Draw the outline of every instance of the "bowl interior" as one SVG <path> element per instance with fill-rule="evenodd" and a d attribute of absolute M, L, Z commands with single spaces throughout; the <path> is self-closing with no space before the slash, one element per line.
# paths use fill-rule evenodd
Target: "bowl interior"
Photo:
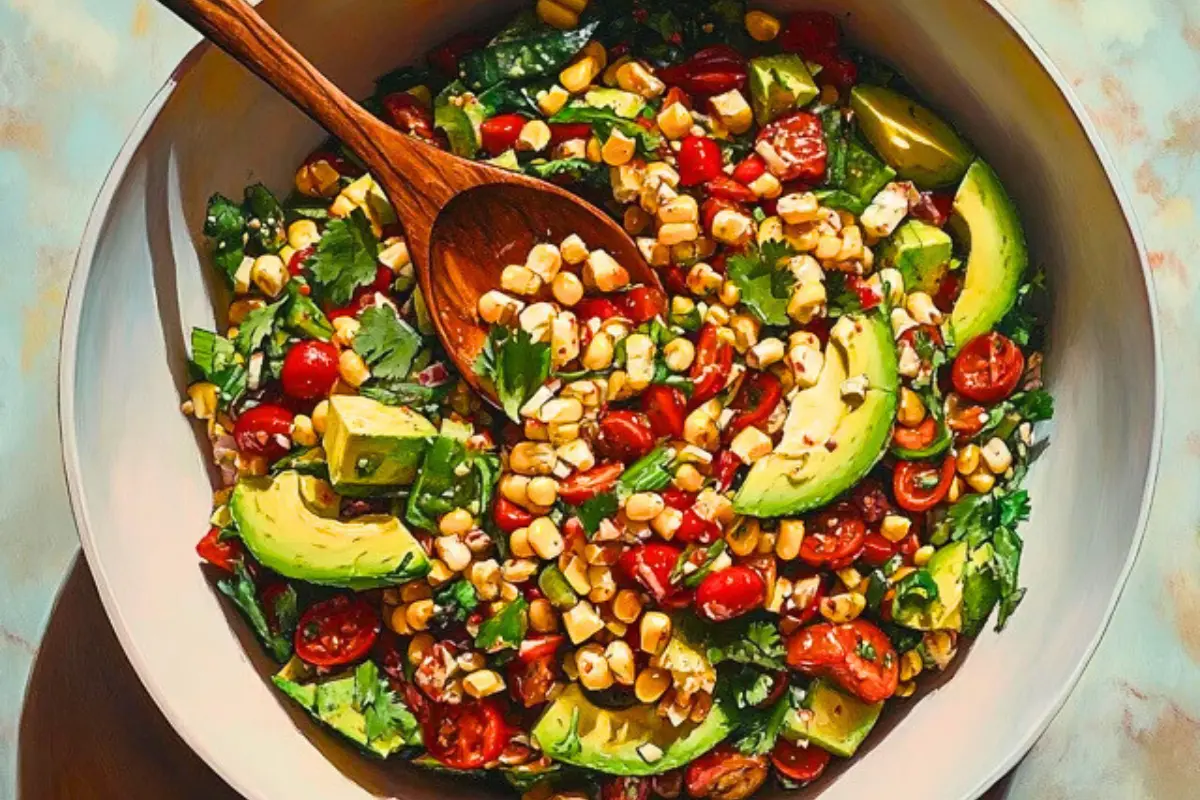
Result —
<path fill-rule="evenodd" d="M 143 681 L 183 737 L 238 790 L 251 797 L 430 797 L 462 786 L 424 772 L 369 760 L 318 730 L 263 682 L 269 668 L 241 622 L 226 612 L 192 552 L 209 512 L 211 486 L 204 440 L 177 410 L 186 380 L 186 343 L 191 325 L 212 326 L 220 301 L 200 236 L 206 199 L 214 190 L 236 195 L 252 179 L 286 191 L 298 160 L 323 137 L 318 128 L 223 55 L 207 49 L 192 56 L 154 105 L 117 164 L 90 222 L 72 291 L 64 336 L 62 408 L 68 475 L 83 544 L 117 633 Z M 934 797 L 973 797 L 1016 761 L 1061 704 L 1101 633 L 1135 547 L 1156 451 L 1158 400 L 1153 314 L 1135 235 L 1089 138 L 1051 76 L 996 10 L 981 0 L 846 0 L 823 5 L 844 15 L 853 38 L 891 62 L 972 139 L 1006 182 L 1024 217 L 1036 262 L 1049 270 L 1055 298 L 1047 372 L 1058 406 L 1050 447 L 1029 478 L 1035 511 L 1025 533 L 1025 603 L 1003 635 L 984 634 L 950 680 L 890 722 L 895 727 L 849 769 L 825 781 L 829 797 L 863 797 L 926 761 L 931 741 L 942 754 Z M 267 0 L 262 9 L 298 47 L 351 93 L 365 94 L 374 77 L 419 54 L 473 19 L 502 17 L 514 3 L 464 2 L 448 15 L 441 4 L 407 0 L 331 0 L 286 4 Z M 815 3 L 777 3 L 788 9 Z"/>

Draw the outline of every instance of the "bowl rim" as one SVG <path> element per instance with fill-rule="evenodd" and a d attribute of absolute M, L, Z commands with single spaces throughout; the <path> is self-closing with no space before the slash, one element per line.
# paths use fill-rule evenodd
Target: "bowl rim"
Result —
<path fill-rule="evenodd" d="M 245 797 L 263 797 L 234 774 L 188 729 L 143 659 L 139 647 L 124 623 L 120 608 L 104 572 L 85 503 L 75 418 L 75 379 L 78 344 L 86 286 L 113 199 L 135 155 L 182 79 L 214 45 L 203 39 L 187 52 L 141 112 L 109 169 L 89 213 L 73 265 L 60 330 L 58 400 L 62 466 L 65 474 L 70 507 L 87 563 L 94 576 L 104 610 L 136 675 L 177 734 L 230 786 Z M 1114 160 L 1068 80 L 1033 35 L 999 0 L 978 0 L 986 9 L 1001 20 L 1051 79 L 1099 161 L 1114 199 L 1118 204 L 1136 250 L 1149 312 L 1153 358 L 1153 416 L 1148 464 L 1131 545 L 1096 632 L 1071 673 L 1041 717 L 974 787 L 968 797 L 978 798 L 1018 764 L 1060 712 L 1093 657 L 1109 627 L 1144 541 L 1161 461 L 1164 417 L 1163 365 L 1160 314 L 1144 238 L 1136 212 Z"/>

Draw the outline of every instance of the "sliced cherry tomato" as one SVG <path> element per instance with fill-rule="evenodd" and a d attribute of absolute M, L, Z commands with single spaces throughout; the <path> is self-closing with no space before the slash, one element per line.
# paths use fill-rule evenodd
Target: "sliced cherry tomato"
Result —
<path fill-rule="evenodd" d="M 799 558 L 811 566 L 818 567 L 835 564 L 856 557 L 862 548 L 866 532 L 865 523 L 859 510 L 851 503 L 842 501 L 824 510 L 815 516 L 801 544 Z"/>
<path fill-rule="evenodd" d="M 661 496 L 666 506 L 681 511 L 685 511 L 689 509 L 694 505 L 696 497 L 695 493 L 686 492 L 677 488 L 672 487 L 662 491 Z"/>
<path fill-rule="evenodd" d="M 613 300 L 606 298 L 591 297 L 580 300 L 572 309 L 578 318 L 583 321 L 594 319 L 605 320 L 622 315 L 621 308 Z"/>
<path fill-rule="evenodd" d="M 478 769 L 498 759 L 511 736 L 503 717 L 498 702 L 490 698 L 452 705 L 438 703 L 431 711 L 428 722 L 424 726 L 424 744 L 429 754 L 442 763 L 455 769 Z"/>
<path fill-rule="evenodd" d="M 790 780 L 803 784 L 813 781 L 821 775 L 831 760 L 830 754 L 820 747 L 813 744 L 802 746 L 780 737 L 777 741 L 771 753 L 771 762 L 779 773 Z"/>
<path fill-rule="evenodd" d="M 718 492 L 726 492 L 732 487 L 738 472 L 742 467 L 742 461 L 736 454 L 729 450 L 722 450 L 715 456 L 713 464 L 713 478 L 715 482 L 715 487 Z"/>
<path fill-rule="evenodd" d="M 544 635 L 527 638 L 520 643 L 518 654 L 519 659 L 526 662 L 532 661 L 549 656 L 554 656 L 558 649 L 564 643 L 564 637 L 560 635 Z"/>
<path fill-rule="evenodd" d="M 326 396 L 339 378 L 339 351 L 333 344 L 314 340 L 305 340 L 293 345 L 288 351 L 282 364 L 280 376 L 284 392 L 291 397 L 304 400 L 310 400 Z"/>
<path fill-rule="evenodd" d="M 725 439 L 730 440 L 742 430 L 752 426 L 761 428 L 767 423 L 782 399 L 783 390 L 781 381 L 772 373 L 765 371 L 748 371 L 730 407 L 737 412 L 730 421 L 724 432 Z"/>
<path fill-rule="evenodd" d="M 803 629 L 789 637 L 787 659 L 789 666 L 805 674 L 828 678 L 867 703 L 876 703 L 893 696 L 898 683 L 898 657 L 886 634 L 871 622 L 858 618 L 852 622 L 838 625 L 821 623 Z"/>
<path fill-rule="evenodd" d="M 234 571 L 234 562 L 243 557 L 243 551 L 240 541 L 236 538 L 224 540 L 220 539 L 221 528 L 215 526 L 210 528 L 206 534 L 197 544 L 196 551 L 199 556 L 209 563 L 229 573 Z"/>
<path fill-rule="evenodd" d="M 316 251 L 316 246 L 308 246 L 294 252 L 289 259 L 287 266 L 290 276 L 299 276 L 303 274 L 305 264 L 312 256 Z"/>
<path fill-rule="evenodd" d="M 554 146 L 566 141 L 578 139 L 588 140 L 592 133 L 592 127 L 590 123 L 549 123 L 551 134 L 550 145 Z"/>
<path fill-rule="evenodd" d="M 654 384 L 647 388 L 641 398 L 642 410 L 649 422 L 654 436 L 661 438 L 682 438 L 687 411 L 687 398 L 681 390 L 661 384 Z"/>
<path fill-rule="evenodd" d="M 722 340 L 718 334 L 718 327 L 709 323 L 701 329 L 696 349 L 696 355 L 689 375 L 695 383 L 689 406 L 695 408 L 715 396 L 724 388 L 732 369 L 734 351 L 731 343 Z"/>
<path fill-rule="evenodd" d="M 300 618 L 294 640 L 296 655 L 309 664 L 325 667 L 349 664 L 361 658 L 371 649 L 381 629 L 380 618 L 375 609 L 363 599 L 356 596 L 338 595 L 310 607 Z"/>
<path fill-rule="evenodd" d="M 486 152 L 493 156 L 497 156 L 514 147 L 527 120 L 521 114 L 510 113 L 494 116 L 484 121 L 480 127 L 481 145 Z"/>
<path fill-rule="evenodd" d="M 618 308 L 622 316 L 629 318 L 636 326 L 665 314 L 667 307 L 667 299 L 665 294 L 655 287 L 637 286 L 625 292 L 612 296 L 612 301 Z"/>
<path fill-rule="evenodd" d="M 291 449 L 291 433 L 294 416 L 292 412 L 282 406 L 270 404 L 264 404 L 244 411 L 237 419 L 234 429 L 234 440 L 240 451 L 263 456 L 272 462 L 286 454 Z"/>
<path fill-rule="evenodd" d="M 608 779 L 601 785 L 600 800 L 648 800 L 651 789 L 651 779 L 642 777 L 631 777 L 621 776 Z"/>
<path fill-rule="evenodd" d="M 729 64 L 717 62 L 703 63 L 693 63 L 694 61 L 661 70 L 658 75 L 665 82 L 699 96 L 710 96 L 744 88 L 748 78 L 745 63 Z"/>
<path fill-rule="evenodd" d="M 936 439 L 938 435 L 938 425 L 932 417 L 928 417 L 915 428 L 909 428 L 898 424 L 893 431 L 893 442 L 896 446 L 909 450 L 921 450 L 931 445 Z"/>
<path fill-rule="evenodd" d="M 758 573 L 744 566 L 732 566 L 706 576 L 697 588 L 695 601 L 697 610 L 709 619 L 718 622 L 730 620 L 761 606 L 765 600 L 766 585 Z"/>
<path fill-rule="evenodd" d="M 650 452 L 655 446 L 655 436 L 649 419 L 645 414 L 626 410 L 607 411 L 599 420 L 599 431 L 596 443 L 597 452 L 603 457 L 628 464 L 633 462 Z"/>
<path fill-rule="evenodd" d="M 846 284 L 856 295 L 862 310 L 869 311 L 879 306 L 883 300 L 882 290 L 859 276 L 851 275 L 846 279 Z"/>
<path fill-rule="evenodd" d="M 893 492 L 900 507 L 911 512 L 922 512 L 931 509 L 944 499 L 949 491 L 955 475 L 955 463 L 953 455 L 948 455 L 940 465 L 917 461 L 901 461 L 896 464 L 893 479 Z"/>
<path fill-rule="evenodd" d="M 682 295 L 686 296 L 690 295 L 690 290 L 686 283 L 687 274 L 687 270 L 680 265 L 674 264 L 669 264 L 659 268 L 659 273 L 665 287 L 672 295 Z"/>
<path fill-rule="evenodd" d="M 785 52 L 800 53 L 806 60 L 817 61 L 820 56 L 833 52 L 838 48 L 840 41 L 840 28 L 837 20 L 831 13 L 818 11 L 803 11 L 794 13 L 788 18 L 784 27 L 779 36 L 779 45 Z"/>
<path fill-rule="evenodd" d="M 560 482 L 558 495 L 563 501 L 572 505 L 578 505 L 595 496 L 611 489 L 615 484 L 624 470 L 624 466 L 619 463 L 609 463 L 596 466 L 589 470 L 575 473 L 566 479 Z"/>
<path fill-rule="evenodd" d="M 703 136 L 695 136 L 689 135 L 682 140 L 681 147 L 677 154 L 680 183 L 684 186 L 697 186 L 718 177 L 722 172 L 722 155 L 720 147 L 714 138 Z"/>
<path fill-rule="evenodd" d="M 879 533 L 871 532 L 865 535 L 863 550 L 859 558 L 865 563 L 873 567 L 881 567 L 897 553 L 897 545 L 884 537 Z"/>
<path fill-rule="evenodd" d="M 803 111 L 795 111 L 763 127 L 758 136 L 758 142 L 769 144 L 775 151 L 783 165 L 767 164 L 774 174 L 782 181 L 799 179 L 816 183 L 823 179 L 826 171 L 828 151 L 820 118 L 813 114 Z"/>
<path fill-rule="evenodd" d="M 498 527 L 505 533 L 511 533 L 521 528 L 526 527 L 534 521 L 534 516 L 516 504 L 503 497 L 498 497 L 495 502 L 493 508 L 493 518 Z"/>
<path fill-rule="evenodd" d="M 406 91 L 385 96 L 382 102 L 385 111 L 392 124 L 400 131 L 431 142 L 436 138 L 432 112 L 418 99 Z"/>
<path fill-rule="evenodd" d="M 988 415 L 986 409 L 978 405 L 970 405 L 964 406 L 957 394 L 950 396 L 947 405 L 947 425 L 957 436 L 964 439 L 973 437 L 980 432 L 987 421 Z"/>
<path fill-rule="evenodd" d="M 753 203 L 758 200 L 758 196 L 747 186 L 725 175 L 720 175 L 706 182 L 704 188 L 705 192 L 712 197 L 729 200 L 734 202 Z"/>
<path fill-rule="evenodd" d="M 510 695 L 525 708 L 532 708 L 546 703 L 560 673 L 560 666 L 555 653 L 532 660 L 512 659 L 507 671 Z"/>
<path fill-rule="evenodd" d="M 706 545 L 711 544 L 721 537 L 722 529 L 716 522 L 702 517 L 693 507 L 684 509 L 680 524 L 674 537 L 684 544 L 695 544 Z"/>
<path fill-rule="evenodd" d="M 729 67 L 743 67 L 747 64 L 745 56 L 735 48 L 725 44 L 717 44 L 699 50 L 693 56 L 689 63 L 706 67 L 722 66 Z"/>
<path fill-rule="evenodd" d="M 671 86 L 668 90 L 663 100 L 662 108 L 667 108 L 675 103 L 679 103 L 689 110 L 691 110 L 693 106 L 692 98 L 681 88 L 677 86 Z"/>
<path fill-rule="evenodd" d="M 663 603 L 674 596 L 680 593 L 680 588 L 670 583 L 670 575 L 681 553 L 680 549 L 665 543 L 651 542 L 626 550 L 620 557 L 617 565 L 626 578 L 643 586 L 659 603 Z"/>
<path fill-rule="evenodd" d="M 756 153 L 752 153 L 736 165 L 730 177 L 742 185 L 749 186 L 766 172 L 766 162 Z"/>
<path fill-rule="evenodd" d="M 430 66 L 447 76 L 457 78 L 459 73 L 459 59 L 467 53 L 482 47 L 487 43 L 487 38 L 479 34 L 464 32 L 455 35 L 428 53 L 427 60 Z"/>
<path fill-rule="evenodd" d="M 1014 392 L 1024 371 L 1025 361 L 1023 354 L 1012 340 L 996 331 L 975 337 L 956 356 L 951 373 L 954 387 L 958 393 L 972 401 L 987 404 L 995 403 L 1005 399 Z"/>
<path fill-rule="evenodd" d="M 713 800 L 743 800 L 756 792 L 764 783 L 768 774 L 768 762 L 766 756 L 750 756 L 743 754 L 730 744 L 723 743 L 690 763 L 685 769 L 685 782 L 688 793 L 692 798 L 709 798 Z"/>

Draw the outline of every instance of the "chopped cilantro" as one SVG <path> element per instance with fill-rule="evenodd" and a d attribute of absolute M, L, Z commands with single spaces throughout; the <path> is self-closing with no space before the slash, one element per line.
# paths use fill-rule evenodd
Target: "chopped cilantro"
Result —
<path fill-rule="evenodd" d="M 249 357 L 251 353 L 261 348 L 264 342 L 274 331 L 280 312 L 288 299 L 284 298 L 276 302 L 251 311 L 238 327 L 238 333 L 235 344 L 238 351 L 244 356 Z"/>
<path fill-rule="evenodd" d="M 234 574 L 233 578 L 217 581 L 218 589 L 232 600 L 249 623 L 257 636 L 274 659 L 280 663 L 286 662 L 292 655 L 292 638 L 297 620 L 295 590 L 289 585 L 275 598 L 274 607 L 268 611 L 261 602 L 255 582 L 242 561 L 234 562 Z M 274 619 L 274 626 L 269 622 Z"/>
<path fill-rule="evenodd" d="M 711 663 L 716 664 L 727 661 L 759 666 L 766 669 L 783 669 L 785 650 L 777 625 L 769 621 L 754 621 L 746 623 L 727 623 L 716 629 L 709 629 L 707 654 Z"/>
<path fill-rule="evenodd" d="M 240 361 L 233 342 L 210 331 L 194 328 L 191 333 L 192 367 L 199 376 L 216 385 L 218 390 L 218 404 L 221 409 L 225 409 L 242 395 L 246 388 L 247 376 L 245 367 Z"/>
<path fill-rule="evenodd" d="M 727 270 L 729 277 L 741 291 L 741 300 L 765 325 L 787 325 L 789 321 L 787 310 L 795 278 L 786 267 L 781 266 L 780 262 L 795 255 L 796 251 L 786 243 L 771 240 L 764 243 L 761 248 L 749 247 L 743 252 L 730 256 L 727 261 Z"/>
<path fill-rule="evenodd" d="M 527 608 L 529 603 L 522 597 L 519 597 L 508 603 L 497 613 L 482 622 L 475 639 L 475 646 L 488 653 L 494 653 L 506 649 L 517 648 L 526 633 L 528 622 Z"/>
<path fill-rule="evenodd" d="M 479 605 L 479 601 L 476 591 L 470 582 L 462 578 L 444 586 L 434 593 L 435 614 L 442 622 L 465 622 L 467 618 Z"/>
<path fill-rule="evenodd" d="M 368 744 L 380 739 L 399 737 L 407 746 L 421 745 L 422 735 L 419 722 L 407 705 L 395 694 L 386 678 L 380 675 L 378 668 L 373 661 L 368 660 L 359 665 L 354 671 L 354 707 L 363 714 L 365 722 L 365 732 Z"/>
<path fill-rule="evenodd" d="M 633 120 L 625 119 L 608 109 L 594 107 L 581 103 L 569 105 L 561 110 L 550 119 L 551 124 L 560 123 L 588 123 L 592 125 L 594 135 L 601 141 L 606 141 L 614 129 L 635 140 L 643 153 L 652 153 L 657 151 L 663 141 L 659 135 L 643 127 Z"/>
<path fill-rule="evenodd" d="M 350 301 L 357 288 L 371 283 L 375 278 L 377 267 L 378 241 L 364 212 L 356 208 L 349 217 L 330 221 L 317 245 L 316 251 L 308 262 L 315 287 L 334 305 L 344 305 Z"/>
<path fill-rule="evenodd" d="M 477 375 L 492 382 L 504 411 L 510 419 L 516 422 L 520 421 L 519 410 L 546 381 L 550 373 L 551 354 L 549 343 L 535 343 L 530 334 L 522 329 L 510 329 L 500 326 L 492 326 L 483 350 L 473 366 Z"/>
<path fill-rule="evenodd" d="M 276 196 L 260 183 L 245 187 L 243 209 L 248 218 L 247 225 L 248 235 L 256 250 L 265 253 L 278 253 L 287 242 L 284 211 Z"/>
<path fill-rule="evenodd" d="M 799 705 L 801 695 L 798 690 L 793 689 L 788 691 L 768 709 L 756 709 L 744 715 L 734 746 L 742 753 L 748 755 L 764 755 L 770 752 L 775 745 L 786 721 L 788 714 Z"/>
<path fill-rule="evenodd" d="M 775 683 L 774 675 L 743 665 L 734 670 L 730 671 L 728 675 L 722 674 L 722 680 L 729 697 L 737 708 L 742 709 L 757 706 L 765 701 L 770 695 Z"/>
<path fill-rule="evenodd" d="M 595 534 L 599 529 L 601 522 L 616 515 L 619 509 L 619 502 L 615 493 L 610 491 L 598 494 L 577 506 L 572 506 L 572 513 L 579 518 L 588 536 Z"/>
<path fill-rule="evenodd" d="M 241 207 L 229 199 L 218 193 L 213 195 L 208 202 L 204 232 L 205 236 L 212 240 L 212 252 L 214 261 L 231 284 L 235 274 L 246 256 L 245 249 L 247 237 L 247 219 Z"/>
<path fill-rule="evenodd" d="M 402 380 L 408 377 L 415 357 L 421 348 L 423 341 L 419 333 L 400 318 L 393 307 L 386 305 L 366 309 L 360 316 L 361 326 L 353 339 L 353 349 L 370 365 L 372 377 L 388 380 Z"/>

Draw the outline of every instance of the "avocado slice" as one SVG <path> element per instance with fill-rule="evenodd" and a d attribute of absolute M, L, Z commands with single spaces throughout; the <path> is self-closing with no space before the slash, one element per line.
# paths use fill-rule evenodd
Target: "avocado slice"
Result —
<path fill-rule="evenodd" d="M 1013 306 L 1029 261 L 1024 231 L 1015 207 L 993 169 L 980 158 L 971 165 L 956 195 L 950 224 L 953 232 L 970 247 L 961 293 L 946 325 L 951 341 L 951 355 L 977 336 L 994 328 Z"/>
<path fill-rule="evenodd" d="M 834 755 L 846 758 L 852 757 L 875 725 L 884 706 L 884 702 L 869 704 L 821 679 L 815 679 L 809 687 L 802 708 L 789 711 L 781 734 L 790 741 L 807 741 L 817 745 Z"/>
<path fill-rule="evenodd" d="M 916 219 L 908 219 L 881 246 L 876 254 L 883 266 L 896 268 L 902 275 L 906 292 L 921 291 L 931 295 L 936 293 L 947 271 L 953 252 L 952 238 L 941 228 Z"/>
<path fill-rule="evenodd" d="M 931 189 L 953 184 L 962 178 L 974 158 L 974 151 L 951 127 L 926 108 L 896 91 L 878 86 L 860 85 L 851 90 L 850 102 L 862 134 L 883 159 L 905 180 L 910 180 L 922 189 Z"/>
<path fill-rule="evenodd" d="M 555 760 L 614 775 L 637 776 L 655 775 L 683 766 L 709 751 L 728 735 L 734 724 L 718 703 L 701 723 L 686 722 L 677 727 L 658 715 L 655 706 L 643 704 L 620 710 L 599 707 L 590 702 L 578 685 L 572 684 L 548 707 L 533 729 L 532 734 L 544 752 Z"/>
<path fill-rule="evenodd" d="M 761 125 L 766 125 L 789 111 L 806 105 L 818 96 L 820 92 L 803 58 L 795 53 L 752 58 L 749 63 L 751 103 L 757 123 Z"/>
<path fill-rule="evenodd" d="M 618 116 L 627 119 L 635 119 L 646 106 L 646 102 L 640 95 L 619 89 L 603 87 L 589 89 L 584 96 L 585 103 L 594 108 L 610 110 Z"/>
<path fill-rule="evenodd" d="M 754 464 L 734 500 L 735 512 L 761 517 L 773 517 L 803 512 L 825 505 L 859 481 L 877 462 L 889 441 L 896 410 L 899 385 L 897 357 L 890 326 L 879 313 L 843 316 L 833 327 L 822 370 L 816 385 L 799 393 L 791 403 L 781 442 L 774 452 Z M 855 405 L 848 404 L 841 395 L 844 381 L 864 375 L 869 383 L 864 401 Z"/>
<path fill-rule="evenodd" d="M 967 562 L 968 547 L 966 541 L 957 541 L 944 546 L 935 553 L 924 568 L 932 577 L 938 589 L 938 596 L 923 607 L 910 605 L 901 605 L 893 600 L 892 613 L 894 622 L 905 627 L 923 631 L 940 630 L 962 630 L 963 624 L 964 574 Z"/>
<path fill-rule="evenodd" d="M 303 684 L 292 681 L 281 672 L 272 678 L 274 684 L 286 695 L 303 707 L 314 719 L 332 729 L 370 754 L 384 758 L 409 744 L 396 732 L 369 740 L 365 716 L 355 705 L 355 681 L 353 674 L 317 683 Z"/>
<path fill-rule="evenodd" d="M 413 482 L 426 449 L 437 432 L 432 423 L 407 407 L 386 405 L 367 397 L 352 395 L 335 395 L 330 397 L 327 427 L 323 439 L 331 480 L 336 490 L 344 495 L 359 496 L 386 493 Z"/>
<path fill-rule="evenodd" d="M 259 562 L 283 576 L 317 584 L 358 590 L 398 584 L 426 575 L 430 566 L 423 549 L 396 517 L 385 515 L 366 516 L 350 521 L 342 521 L 327 515 L 328 508 L 315 509 L 304 499 L 302 475 L 286 470 L 273 478 L 246 478 L 236 485 L 230 503 L 230 510 L 243 542 Z"/>
<path fill-rule="evenodd" d="M 971 552 L 966 564 L 964 576 L 962 616 L 963 620 L 962 633 L 973 638 L 981 632 L 1000 597 L 1000 581 L 990 566 L 995 551 L 989 542 Z"/>

